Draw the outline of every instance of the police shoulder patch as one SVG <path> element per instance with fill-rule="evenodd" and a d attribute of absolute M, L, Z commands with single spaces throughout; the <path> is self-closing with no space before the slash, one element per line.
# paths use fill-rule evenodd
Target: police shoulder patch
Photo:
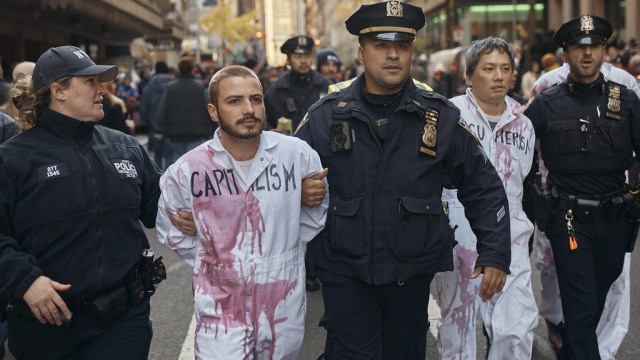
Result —
<path fill-rule="evenodd" d="M 527 102 L 523 108 L 522 113 L 524 113 L 530 106 L 533 102 L 535 98 L 536 97 L 531 97 L 528 102 Z"/>
<path fill-rule="evenodd" d="M 309 122 L 309 117 L 307 112 L 303 118 L 299 125 L 298 126 L 295 130 L 293 134 L 295 135 L 301 128 Z"/>
<path fill-rule="evenodd" d="M 421 89 L 425 90 L 429 92 L 433 92 L 433 89 L 428 85 L 417 80 L 412 78 L 413 81 L 415 86 Z"/>
<path fill-rule="evenodd" d="M 334 84 L 329 85 L 328 89 L 328 93 L 340 92 L 341 90 L 345 89 L 351 85 L 356 79 L 357 78 L 353 78 L 353 79 L 348 80 Z"/>
<path fill-rule="evenodd" d="M 467 125 L 462 116 L 460 116 L 458 121 L 458 125 L 459 125 L 473 136 L 475 140 L 479 142 L 479 140 L 477 136 L 473 133 Z"/>

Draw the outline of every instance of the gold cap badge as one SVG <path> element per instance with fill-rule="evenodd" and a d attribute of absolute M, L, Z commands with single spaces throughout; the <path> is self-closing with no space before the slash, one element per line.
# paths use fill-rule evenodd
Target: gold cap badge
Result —
<path fill-rule="evenodd" d="M 387 16 L 403 17 L 403 9 L 402 4 L 398 1 L 390 1 L 388 2 L 387 3 Z"/>

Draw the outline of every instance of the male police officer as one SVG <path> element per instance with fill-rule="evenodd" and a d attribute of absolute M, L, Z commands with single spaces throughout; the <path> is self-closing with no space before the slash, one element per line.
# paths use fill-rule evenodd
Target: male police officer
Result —
<path fill-rule="evenodd" d="M 316 150 L 328 172 L 330 195 L 329 213 L 325 230 L 309 244 L 309 256 L 322 283 L 325 312 L 319 324 L 328 330 L 325 351 L 327 359 L 425 359 L 429 286 L 435 272 L 452 270 L 452 236 L 441 200 L 442 187 L 456 188 L 478 240 L 478 257 L 472 278 L 484 273 L 480 296 L 486 301 L 502 289 L 510 263 L 510 234 L 508 202 L 501 181 L 479 142 L 459 120 L 460 111 L 443 97 L 417 87 L 409 77 L 411 62 L 411 45 L 417 31 L 425 26 L 425 18 L 420 7 L 393 1 L 361 6 L 346 22 L 348 32 L 359 37 L 358 59 L 364 64 L 365 72 L 348 86 L 328 95 L 312 106 L 296 133 Z"/>
<path fill-rule="evenodd" d="M 313 58 L 311 52 L 314 45 L 313 38 L 306 36 L 296 36 L 286 41 L 281 48 L 281 52 L 287 55 L 287 62 L 291 67 L 291 71 L 280 79 L 277 83 L 269 87 L 265 94 L 265 104 L 268 129 L 277 128 L 279 117 L 292 120 L 291 129 L 296 129 L 309 107 L 326 94 L 328 86 L 333 82 L 311 69 Z"/>
<path fill-rule="evenodd" d="M 614 283 L 608 293 L 603 312 L 597 327 L 598 345 L 601 358 L 605 360 L 613 360 L 628 330 L 630 314 L 630 264 L 631 254 L 627 252 L 622 272 Z M 562 344 L 561 337 L 558 331 L 563 317 L 560 294 L 558 287 L 555 265 L 549 240 L 543 232 L 538 231 L 536 235 L 536 255 L 535 264 L 539 271 L 542 291 L 538 302 L 540 314 L 546 321 L 550 341 L 553 347 L 560 348 Z M 635 77 L 623 69 L 618 68 L 607 62 L 603 62 L 600 68 L 600 73 L 607 79 L 626 86 L 628 91 L 632 91 L 640 96 L 640 90 Z M 536 80 L 530 96 L 531 99 L 547 88 L 566 79 L 570 72 L 568 62 L 562 66 L 546 73 Z M 542 176 L 542 183 L 545 184 L 547 171 L 542 161 L 540 164 L 540 172 Z"/>
<path fill-rule="evenodd" d="M 624 86 L 605 79 L 600 70 L 604 57 L 606 40 L 612 33 L 612 27 L 606 19 L 588 15 L 584 15 L 562 25 L 553 39 L 564 49 L 563 59 L 570 67 L 569 77 L 563 82 L 550 87 L 535 97 L 525 114 L 532 122 L 541 141 L 541 154 L 548 172 L 547 180 L 552 196 L 546 198 L 546 206 L 553 207 L 553 211 L 538 211 L 537 225 L 548 226 L 546 234 L 550 241 L 557 270 L 565 327 L 562 334 L 563 342 L 559 357 L 571 359 L 600 359 L 596 331 L 610 287 L 622 271 L 625 253 L 633 239 L 633 225 L 628 218 L 637 205 L 628 191 L 624 191 L 625 173 L 632 163 L 632 151 L 640 152 L 640 102 L 635 94 Z M 550 219 L 545 218 L 548 212 Z"/>

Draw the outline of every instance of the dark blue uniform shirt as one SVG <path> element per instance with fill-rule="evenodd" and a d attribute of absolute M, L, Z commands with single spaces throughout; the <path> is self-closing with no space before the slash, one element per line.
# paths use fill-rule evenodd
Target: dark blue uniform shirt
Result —
<path fill-rule="evenodd" d="M 492 266 L 509 272 L 511 244 L 507 198 L 501 180 L 475 137 L 459 121 L 460 111 L 443 96 L 417 88 L 410 80 L 402 94 L 402 100 L 393 114 L 387 138 L 383 146 L 377 137 L 362 99 L 361 86 L 364 76 L 360 76 L 351 86 L 338 92 L 331 93 L 311 107 L 296 135 L 310 144 L 318 153 L 324 166 L 329 169 L 328 178 L 330 197 L 329 213 L 325 229 L 308 245 L 309 258 L 315 265 L 332 272 L 357 278 L 371 284 L 382 284 L 409 279 L 413 275 L 452 270 L 452 235 L 441 199 L 443 187 L 459 189 L 458 197 L 465 207 L 467 216 L 478 239 L 478 266 Z M 355 142 L 349 151 L 332 152 L 330 125 L 340 122 L 348 122 L 355 133 Z M 425 110 L 438 110 L 435 156 L 428 155 L 420 151 L 426 123 Z"/>

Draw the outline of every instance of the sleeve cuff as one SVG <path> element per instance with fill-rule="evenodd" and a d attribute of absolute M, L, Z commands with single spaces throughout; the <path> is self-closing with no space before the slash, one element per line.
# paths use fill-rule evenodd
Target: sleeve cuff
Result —
<path fill-rule="evenodd" d="M 43 274 L 41 269 L 35 265 L 28 274 L 24 278 L 15 290 L 14 295 L 17 299 L 23 299 L 24 295 L 29 288 L 37 278 Z"/>

